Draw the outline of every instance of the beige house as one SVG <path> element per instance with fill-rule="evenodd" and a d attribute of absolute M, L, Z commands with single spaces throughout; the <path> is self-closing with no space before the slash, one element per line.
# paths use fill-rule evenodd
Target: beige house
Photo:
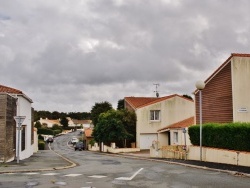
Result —
<path fill-rule="evenodd" d="M 86 128 L 90 128 L 92 124 L 92 121 L 90 120 L 82 120 L 72 119 L 69 117 L 67 117 L 68 121 L 68 126 L 71 127 L 79 127 Z"/>
<path fill-rule="evenodd" d="M 125 97 L 125 108 L 130 110 L 134 110 L 136 114 L 137 118 L 136 129 L 137 134 L 136 135 L 136 147 L 139 147 L 141 149 L 149 149 L 153 142 L 158 142 L 162 145 L 171 145 L 171 130 L 166 128 L 176 123 L 187 119 L 193 117 L 195 113 L 194 104 L 193 100 L 184 97 L 176 94 L 173 95 L 157 98 L 135 97 Z"/>
<path fill-rule="evenodd" d="M 250 96 L 249 98 L 250 90 L 250 54 L 235 54 L 233 53 L 212 75 L 205 80 L 205 87 L 202 91 L 202 123 L 215 122 L 219 123 L 236 122 L 250 122 Z M 196 119 L 196 123 L 199 124 L 200 115 L 199 112 L 199 92 L 197 89 L 195 92 Z"/>
<path fill-rule="evenodd" d="M 47 118 L 42 119 L 44 118 L 40 118 L 39 123 L 40 121 L 41 125 L 43 125 L 49 128 L 52 128 L 54 124 L 55 125 L 62 126 L 60 122 L 60 119 L 55 120 L 51 120 Z"/>

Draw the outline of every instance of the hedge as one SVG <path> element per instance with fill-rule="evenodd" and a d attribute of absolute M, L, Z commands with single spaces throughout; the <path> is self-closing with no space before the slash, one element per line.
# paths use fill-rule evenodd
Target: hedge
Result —
<path fill-rule="evenodd" d="M 57 130 L 59 129 L 55 130 L 53 130 L 49 128 L 38 128 L 38 129 L 37 133 L 40 134 L 50 135 L 54 135 L 54 136 L 62 132 L 62 130 L 61 129 Z"/>
<path fill-rule="evenodd" d="M 241 151 L 250 151 L 250 140 L 249 142 L 250 134 L 250 123 L 241 123 L 237 122 L 239 123 L 227 123 L 223 124 L 215 123 L 211 123 L 203 124 L 202 127 L 202 146 L 212 147 L 219 148 L 234 150 Z M 191 144 L 199 146 L 200 144 L 200 125 L 196 125 L 189 127 L 188 131 L 189 133 Z"/>
<path fill-rule="evenodd" d="M 45 142 L 42 140 L 38 140 L 38 149 L 40 150 L 44 150 L 45 148 Z"/>

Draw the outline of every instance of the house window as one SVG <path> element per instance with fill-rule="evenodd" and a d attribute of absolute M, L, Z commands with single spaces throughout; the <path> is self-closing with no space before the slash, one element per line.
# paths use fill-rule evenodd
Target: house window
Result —
<path fill-rule="evenodd" d="M 21 140 L 21 149 L 22 151 L 25 150 L 26 146 L 25 144 L 26 134 L 26 125 L 23 125 L 22 128 L 22 132 L 21 130 L 22 135 Z"/>
<path fill-rule="evenodd" d="M 176 143 L 177 145 L 178 141 L 178 132 L 174 132 L 174 143 Z"/>
<path fill-rule="evenodd" d="M 160 110 L 151 110 L 150 113 L 150 120 L 153 121 L 159 121 L 160 119 Z"/>

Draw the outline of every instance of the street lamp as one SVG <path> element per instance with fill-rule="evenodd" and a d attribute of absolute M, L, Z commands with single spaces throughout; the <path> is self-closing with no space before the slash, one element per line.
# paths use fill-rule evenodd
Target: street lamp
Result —
<path fill-rule="evenodd" d="M 14 116 L 15 121 L 16 121 L 18 133 L 18 137 L 17 152 L 17 163 L 19 163 L 19 158 L 20 158 L 19 154 L 20 146 L 20 138 L 21 126 L 23 122 L 26 117 L 27 116 Z"/>
<path fill-rule="evenodd" d="M 204 82 L 200 80 L 201 81 L 197 81 L 196 83 L 196 87 L 199 91 L 199 103 L 200 119 L 200 159 L 202 162 L 202 91 L 205 87 L 205 83 Z"/>

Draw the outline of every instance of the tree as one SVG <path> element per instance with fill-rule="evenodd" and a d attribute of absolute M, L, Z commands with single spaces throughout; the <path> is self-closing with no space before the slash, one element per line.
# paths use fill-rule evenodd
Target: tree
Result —
<path fill-rule="evenodd" d="M 41 121 L 36 121 L 35 126 L 37 128 L 41 128 L 42 126 L 40 122 Z"/>
<path fill-rule="evenodd" d="M 183 97 L 193 100 L 194 99 L 190 96 L 186 94 L 184 94 Z"/>
<path fill-rule="evenodd" d="M 100 114 L 98 122 L 94 128 L 93 133 L 94 139 L 99 142 L 103 142 L 106 144 L 110 144 L 111 142 L 115 142 L 118 146 L 122 147 L 126 147 L 126 145 L 127 141 L 132 142 L 134 142 L 136 134 L 136 117 L 135 113 L 127 110 L 110 110 L 106 112 L 101 114 Z"/>
<path fill-rule="evenodd" d="M 66 117 L 62 117 L 62 120 L 61 118 L 60 122 L 63 126 L 65 128 L 69 127 L 68 126 L 68 119 Z"/>
<path fill-rule="evenodd" d="M 127 138 L 125 143 L 124 144 L 125 147 L 127 147 L 126 145 L 136 141 L 136 119 L 137 121 L 136 115 L 134 111 L 130 111 L 126 109 L 121 110 L 120 111 L 122 114 L 122 121 L 125 128 L 127 132 L 131 135 L 132 135 L 131 137 Z"/>
<path fill-rule="evenodd" d="M 103 142 L 106 144 L 110 144 L 112 142 L 121 142 L 125 139 L 132 137 L 132 135 L 128 133 L 128 132 L 125 128 L 123 121 L 123 114 L 121 111 L 113 110 L 113 109 L 101 114 L 100 114 L 98 122 L 95 127 L 93 133 L 93 135 L 96 141 Z"/>
<path fill-rule="evenodd" d="M 117 106 L 117 110 L 121 110 L 125 108 L 124 101 L 124 99 L 120 99 L 118 102 Z"/>
<path fill-rule="evenodd" d="M 98 123 L 98 119 L 100 114 L 108 111 L 109 110 L 113 109 L 112 106 L 109 102 L 105 101 L 106 102 L 96 103 L 95 104 L 92 108 L 91 111 L 91 119 L 94 126 Z"/>

